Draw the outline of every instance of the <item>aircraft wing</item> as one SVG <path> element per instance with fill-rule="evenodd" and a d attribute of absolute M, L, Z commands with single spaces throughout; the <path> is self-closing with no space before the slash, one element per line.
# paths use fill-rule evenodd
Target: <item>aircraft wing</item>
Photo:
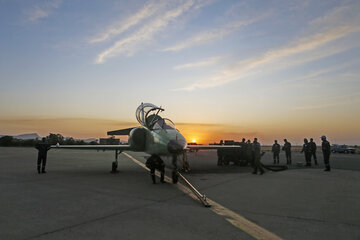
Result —
<path fill-rule="evenodd" d="M 237 145 L 187 145 L 187 148 L 191 150 L 197 150 L 214 149 L 228 149 L 241 148 L 241 146 Z"/>
<path fill-rule="evenodd" d="M 107 135 L 129 135 L 132 129 L 136 128 L 134 127 L 131 128 L 123 129 L 118 130 L 110 131 L 107 132 Z"/>
<path fill-rule="evenodd" d="M 86 150 L 121 150 L 119 151 L 134 150 L 129 146 L 131 145 L 62 145 L 56 144 L 58 145 L 52 145 L 51 148 L 56 149 L 69 149 Z"/>

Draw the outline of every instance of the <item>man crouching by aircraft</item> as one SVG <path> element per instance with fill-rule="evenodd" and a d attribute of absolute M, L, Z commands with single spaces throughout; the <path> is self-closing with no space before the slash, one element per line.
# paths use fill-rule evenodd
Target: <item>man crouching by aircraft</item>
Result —
<path fill-rule="evenodd" d="M 161 174 L 160 182 L 165 183 L 164 178 L 165 169 L 165 165 L 163 161 L 160 157 L 156 155 L 153 155 L 147 159 L 146 164 L 146 168 L 147 166 L 150 170 L 150 174 L 154 185 L 155 183 L 156 185 L 155 174 L 155 169 L 159 170 Z"/>

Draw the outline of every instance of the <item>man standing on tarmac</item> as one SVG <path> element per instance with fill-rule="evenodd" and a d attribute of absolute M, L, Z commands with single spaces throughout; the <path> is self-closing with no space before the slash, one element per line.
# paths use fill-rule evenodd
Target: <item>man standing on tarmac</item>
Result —
<path fill-rule="evenodd" d="M 290 166 L 292 162 L 291 159 L 291 143 L 286 140 L 288 139 L 284 139 L 284 145 L 282 149 L 285 151 L 287 163 L 289 165 L 290 163 Z"/>
<path fill-rule="evenodd" d="M 254 163 L 253 150 L 253 146 L 250 140 L 249 139 L 246 143 L 246 154 L 247 158 L 250 163 L 251 166 L 254 167 Z"/>
<path fill-rule="evenodd" d="M 321 138 L 322 142 L 322 150 L 324 159 L 324 163 L 326 168 L 325 167 L 324 171 L 330 171 L 330 164 L 329 160 L 331 151 L 330 143 L 326 140 L 326 136 L 322 136 Z"/>
<path fill-rule="evenodd" d="M 36 144 L 35 148 L 38 150 L 37 170 L 39 174 L 42 173 L 46 173 L 45 169 L 47 156 L 47 151 L 50 150 L 51 146 L 50 144 L 46 143 L 46 138 L 42 138 L 42 142 Z M 41 168 L 41 172 L 40 170 Z"/>
<path fill-rule="evenodd" d="M 245 138 L 242 138 L 242 141 L 240 143 L 241 148 L 240 151 L 241 154 L 240 155 L 242 160 L 247 160 L 246 151 L 246 142 Z"/>
<path fill-rule="evenodd" d="M 264 171 L 261 165 L 260 158 L 261 160 L 261 146 L 259 142 L 257 142 L 257 138 L 254 138 L 254 140 L 252 144 L 253 149 L 254 163 L 254 169 L 252 173 L 255 174 L 257 174 L 258 168 L 260 172 L 260 175 L 264 174 Z"/>
<path fill-rule="evenodd" d="M 311 166 L 311 151 L 309 142 L 308 142 L 307 138 L 304 138 L 304 142 L 303 147 L 301 153 L 303 153 L 304 151 L 306 163 L 306 166 Z"/>
<path fill-rule="evenodd" d="M 152 155 L 147 159 L 146 164 L 146 168 L 147 166 L 150 170 L 150 175 L 154 185 L 155 184 L 156 184 L 155 175 L 155 171 L 156 169 L 161 172 L 161 177 L 160 179 L 161 183 L 165 183 L 164 178 L 165 169 L 165 165 L 163 161 L 159 156 L 155 155 Z"/>
<path fill-rule="evenodd" d="M 315 141 L 314 143 L 313 138 L 310 138 L 310 140 L 309 144 L 311 153 L 310 154 L 310 163 L 311 161 L 312 156 L 314 159 L 315 166 L 316 165 L 318 165 L 317 159 L 316 152 L 317 147 Z"/>
<path fill-rule="evenodd" d="M 273 145 L 272 148 L 273 156 L 274 164 L 277 164 L 275 163 L 279 164 L 279 160 L 280 146 L 277 142 L 277 140 L 275 140 Z"/>

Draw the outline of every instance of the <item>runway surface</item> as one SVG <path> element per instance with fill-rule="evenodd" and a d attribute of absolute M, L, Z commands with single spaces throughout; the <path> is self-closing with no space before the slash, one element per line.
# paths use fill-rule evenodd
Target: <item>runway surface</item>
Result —
<path fill-rule="evenodd" d="M 217 213 L 205 207 L 172 184 L 152 184 L 147 171 L 124 154 L 120 154 L 119 165 L 120 174 L 109 174 L 114 156 L 113 152 L 69 150 L 51 150 L 48 155 L 48 174 L 36 174 L 36 150 L 31 148 L 0 148 L 0 239 L 183 239 L 255 239 L 255 237 L 229 221 L 228 212 Z M 183 175 L 195 186 L 213 201 L 231 212 L 235 218 L 240 217 L 268 231 L 281 239 L 360 239 L 360 155 L 350 155 L 336 154 L 331 156 L 333 172 L 323 172 L 322 167 L 302 168 L 293 167 L 289 170 L 281 172 L 268 172 L 261 176 L 252 174 L 249 167 L 228 166 L 216 167 L 216 151 L 205 151 L 188 155 L 192 171 Z M 146 154 L 128 152 L 132 157 L 141 162 L 145 161 Z M 293 153 L 293 162 L 303 161 L 304 157 L 299 153 Z M 266 153 L 262 161 L 269 164 L 272 160 L 270 153 Z M 284 156 L 280 155 L 280 161 L 284 161 Z M 322 164 L 321 154 L 318 161 Z"/>

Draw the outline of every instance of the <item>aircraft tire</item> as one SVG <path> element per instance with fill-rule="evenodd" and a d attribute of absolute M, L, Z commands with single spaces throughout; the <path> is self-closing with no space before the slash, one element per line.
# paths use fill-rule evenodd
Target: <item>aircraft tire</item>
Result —
<path fill-rule="evenodd" d="M 117 167 L 118 167 L 116 162 L 112 162 L 112 169 L 111 173 L 116 173 L 117 171 Z"/>

